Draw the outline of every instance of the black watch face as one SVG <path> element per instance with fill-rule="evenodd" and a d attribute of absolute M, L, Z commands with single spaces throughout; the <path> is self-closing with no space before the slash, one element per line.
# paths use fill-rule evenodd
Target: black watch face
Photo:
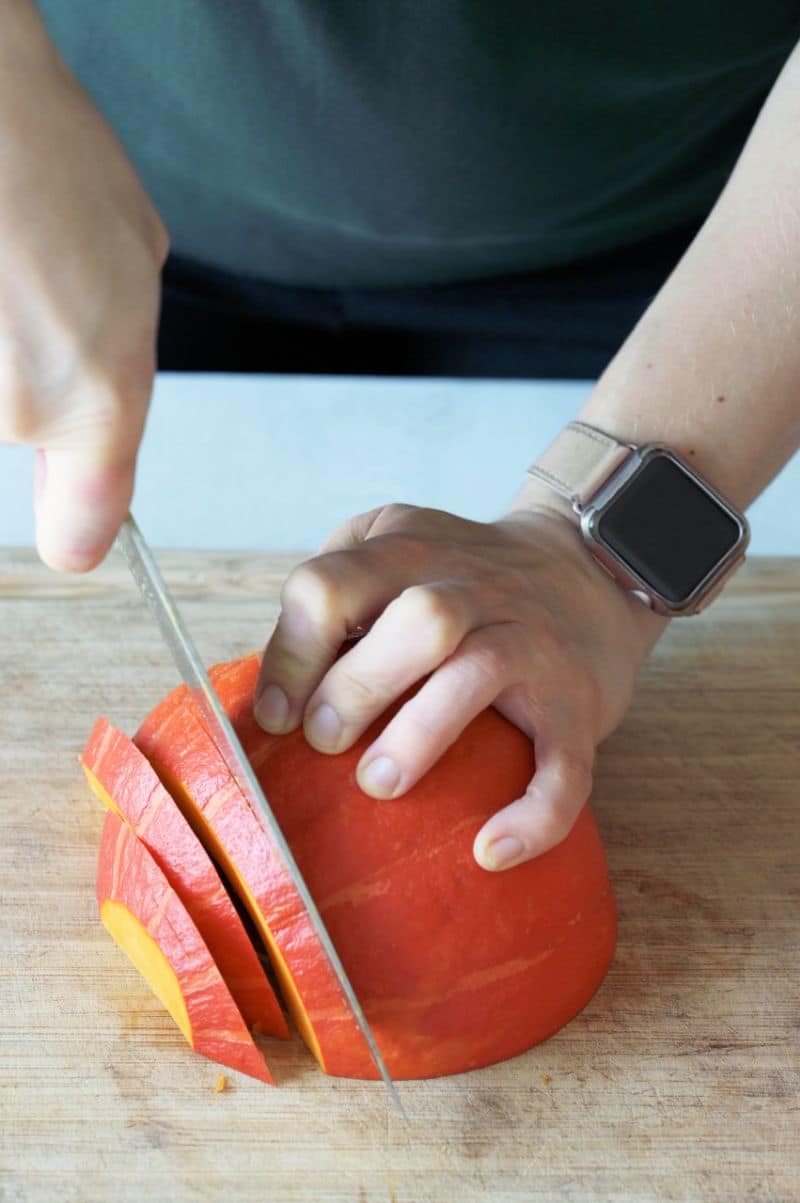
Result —
<path fill-rule="evenodd" d="M 595 535 L 650 586 L 675 606 L 686 602 L 695 589 L 737 543 L 741 533 L 739 523 L 667 454 L 655 454 L 644 461 L 641 468 L 597 520 L 594 527 Z"/>

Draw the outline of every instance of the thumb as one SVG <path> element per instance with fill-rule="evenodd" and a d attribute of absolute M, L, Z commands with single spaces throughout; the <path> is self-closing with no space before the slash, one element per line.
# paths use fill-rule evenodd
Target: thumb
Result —
<path fill-rule="evenodd" d="M 135 437 L 113 450 L 94 447 L 50 447 L 36 451 L 36 485 L 35 508 L 38 552 L 42 560 L 53 569 L 71 572 L 85 572 L 96 566 L 106 555 L 128 510 L 133 491 L 138 441 Z"/>

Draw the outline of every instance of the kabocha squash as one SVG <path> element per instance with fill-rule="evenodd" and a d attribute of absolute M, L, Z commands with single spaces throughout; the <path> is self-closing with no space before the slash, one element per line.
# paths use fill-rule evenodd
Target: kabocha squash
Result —
<path fill-rule="evenodd" d="M 213 1060 L 271 1084 L 272 1078 L 263 1057 L 256 1046 L 198 930 L 174 890 L 134 831 L 111 809 L 105 818 L 98 860 L 97 899 L 102 922 L 163 1003 L 193 1049 Z"/>
<path fill-rule="evenodd" d="M 398 1079 L 429 1077 L 485 1066 L 520 1053 L 554 1033 L 585 1006 L 605 975 L 613 954 L 616 930 L 615 907 L 599 835 L 588 804 L 567 838 L 544 856 L 500 874 L 486 873 L 472 859 L 472 840 L 487 817 L 522 792 L 534 769 L 533 747 L 523 734 L 491 708 L 477 717 L 419 784 L 400 799 L 380 803 L 364 795 L 354 780 L 357 761 L 392 709 L 349 751 L 332 758 L 312 750 L 300 731 L 279 738 L 260 731 L 250 712 L 259 663 L 256 655 L 213 668 L 211 676 L 259 777 L 363 1005 L 390 1072 Z M 377 1076 L 363 1044 L 337 1002 L 324 964 L 303 954 L 307 944 L 303 915 L 287 905 L 260 825 L 232 780 L 185 688 L 170 693 L 143 723 L 135 739 L 239 893 L 266 941 L 288 1004 L 307 1043 L 327 1073 L 352 1077 Z"/>
<path fill-rule="evenodd" d="M 251 1027 L 258 1024 L 263 1034 L 289 1038 L 284 1014 L 237 912 L 209 856 L 144 755 L 125 734 L 102 717 L 96 723 L 80 761 L 90 786 L 100 801 L 129 824 L 156 861 L 191 916 L 218 967 L 246 1023 Z"/>

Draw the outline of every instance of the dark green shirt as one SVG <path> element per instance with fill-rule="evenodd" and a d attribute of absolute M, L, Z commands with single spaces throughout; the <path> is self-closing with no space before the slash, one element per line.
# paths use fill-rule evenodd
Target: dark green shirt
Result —
<path fill-rule="evenodd" d="M 568 263 L 703 218 L 719 194 L 763 101 L 800 33 L 800 2 L 784 0 L 569 3 L 562 0 L 88 0 L 40 0 L 40 8 L 66 58 L 120 135 L 168 225 L 176 252 L 217 266 L 283 282 L 324 286 L 385 286 L 461 280 Z"/>

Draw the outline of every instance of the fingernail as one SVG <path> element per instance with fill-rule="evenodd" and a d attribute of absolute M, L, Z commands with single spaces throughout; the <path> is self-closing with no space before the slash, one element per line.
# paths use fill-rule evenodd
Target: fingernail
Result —
<path fill-rule="evenodd" d="M 255 704 L 254 711 L 255 717 L 259 725 L 267 732 L 277 734 L 282 732 L 286 724 L 289 710 L 289 704 L 287 696 L 281 688 L 274 684 L 269 684 L 265 688 Z"/>
<path fill-rule="evenodd" d="M 379 756 L 358 772 L 358 777 L 361 787 L 367 792 L 382 798 L 391 798 L 400 780 L 400 771 L 394 761 L 386 756 Z"/>
<path fill-rule="evenodd" d="M 305 726 L 306 737 L 313 745 L 332 750 L 338 745 L 342 732 L 342 724 L 334 708 L 326 703 L 322 703 L 313 712 L 306 721 Z"/>
<path fill-rule="evenodd" d="M 490 869 L 499 870 L 509 867 L 517 861 L 523 854 L 525 850 L 522 842 L 517 836 L 504 836 L 492 842 L 487 848 L 483 858 L 484 862 Z"/>

